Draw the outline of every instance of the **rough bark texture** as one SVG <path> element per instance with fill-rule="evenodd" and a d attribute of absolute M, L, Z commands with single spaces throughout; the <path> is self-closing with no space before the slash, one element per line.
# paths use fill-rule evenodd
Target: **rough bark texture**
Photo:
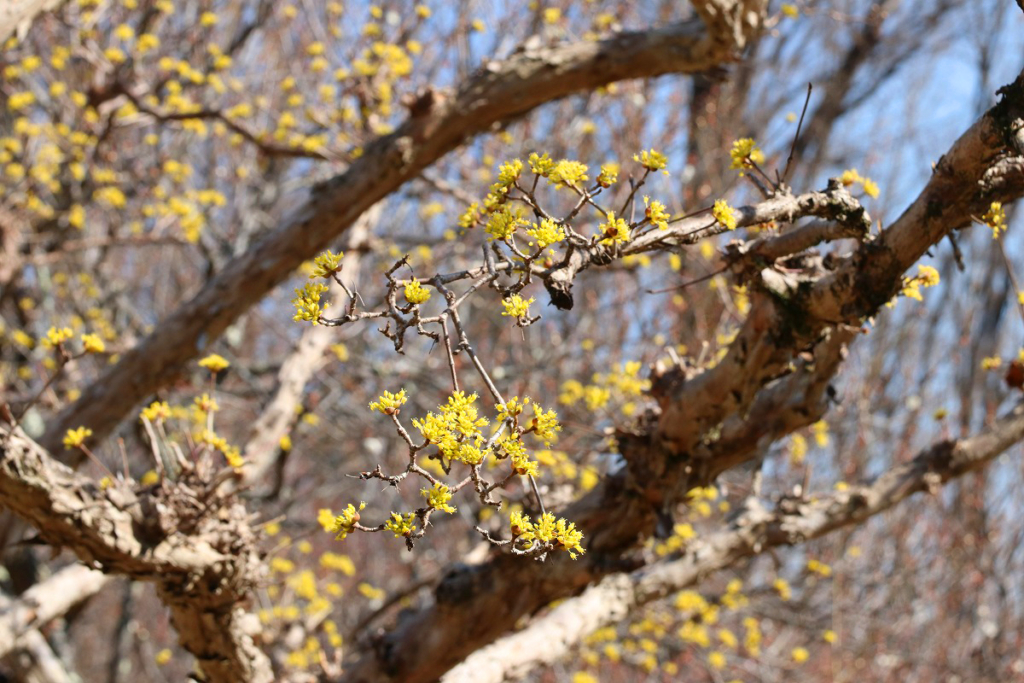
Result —
<path fill-rule="evenodd" d="M 186 477 L 177 482 L 164 481 L 161 485 L 134 490 L 120 484 L 102 490 L 95 482 L 62 465 L 18 430 L 12 433 L 0 429 L 0 498 L 5 506 L 31 523 L 47 543 L 72 550 L 87 567 L 154 583 L 162 600 L 168 605 L 183 646 L 194 655 L 210 682 L 272 681 L 269 661 L 254 644 L 242 605 L 251 588 L 264 577 L 264 567 L 245 508 L 232 498 L 222 498 L 220 493 Z"/>
<path fill-rule="evenodd" d="M 582 42 L 553 47 L 525 48 L 505 60 L 488 62 L 455 93 L 427 91 L 412 108 L 413 114 L 396 132 L 375 141 L 345 172 L 314 188 L 308 200 L 285 222 L 228 265 L 192 299 L 162 321 L 156 331 L 123 356 L 122 360 L 55 419 L 40 442 L 53 452 L 67 429 L 85 425 L 93 430 L 96 441 L 105 437 L 129 411 L 155 390 L 169 383 L 187 361 L 197 356 L 238 317 L 307 260 L 336 240 L 362 213 L 459 145 L 501 122 L 517 118 L 546 102 L 620 80 L 702 71 L 733 59 L 760 26 L 767 3 L 762 0 L 698 4 L 727 8 L 726 14 L 714 13 L 709 29 L 698 19 L 662 28 L 621 34 L 600 42 Z"/>
<path fill-rule="evenodd" d="M 619 445 L 628 465 L 626 472 L 609 478 L 563 513 L 588 534 L 587 554 L 576 562 L 560 556 L 542 564 L 517 562 L 515 557 L 500 555 L 477 567 L 453 567 L 437 586 L 434 603 L 402 616 L 393 630 L 377 639 L 371 652 L 347 672 L 344 681 L 429 681 L 515 625 L 517 620 L 628 565 L 630 551 L 656 530 L 657 522 L 695 486 L 708 484 L 717 474 L 755 455 L 758 442 L 771 431 L 754 421 L 754 416 L 778 426 L 777 416 L 763 413 L 763 406 L 786 401 L 779 386 L 823 374 L 815 360 L 836 359 L 824 377 L 825 384 L 838 367 L 837 340 L 847 336 L 900 290 L 904 273 L 930 247 L 983 211 L 990 201 L 1018 198 L 1024 191 L 1024 176 L 1019 172 L 1023 147 L 1024 74 L 1003 91 L 1003 100 L 971 127 L 939 162 L 931 182 L 897 222 L 877 238 L 867 239 L 849 256 L 824 269 L 820 263 L 793 277 L 767 267 L 759 272 L 748 317 L 720 364 L 699 374 L 677 367 L 656 378 L 654 392 L 661 408 L 637 434 L 619 434 Z M 796 415 L 810 416 L 812 409 L 796 407 Z M 822 393 L 821 378 L 811 385 Z"/>
<path fill-rule="evenodd" d="M 576 598 L 562 604 L 521 631 L 476 652 L 441 679 L 446 683 L 495 683 L 516 680 L 536 667 L 555 663 L 598 628 L 619 622 L 636 608 L 698 583 L 711 573 L 734 564 L 737 560 L 785 545 L 793 545 L 817 538 L 844 526 L 854 525 L 889 509 L 917 492 L 935 492 L 942 484 L 979 468 L 1024 439 L 1024 405 L 1018 405 L 1012 412 L 974 437 L 937 444 L 906 463 L 895 467 L 872 482 L 813 498 L 786 498 L 769 511 L 755 501 L 725 530 L 693 542 L 677 557 L 632 573 L 611 575 Z"/>

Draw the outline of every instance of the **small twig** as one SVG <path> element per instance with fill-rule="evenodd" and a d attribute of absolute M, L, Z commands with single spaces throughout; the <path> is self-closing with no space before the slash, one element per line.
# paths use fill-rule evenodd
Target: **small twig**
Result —
<path fill-rule="evenodd" d="M 793 160 L 797 143 L 799 138 L 812 91 L 812 84 L 808 83 L 807 93 L 801 114 L 791 148 L 783 174 L 780 180 L 780 185 L 787 180 L 791 164 Z"/>

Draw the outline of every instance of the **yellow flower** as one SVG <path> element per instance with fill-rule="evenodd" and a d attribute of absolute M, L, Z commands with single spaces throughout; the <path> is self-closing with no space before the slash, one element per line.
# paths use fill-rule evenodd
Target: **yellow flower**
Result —
<path fill-rule="evenodd" d="M 645 215 L 650 221 L 653 226 L 663 230 L 667 229 L 670 216 L 664 204 L 656 200 L 651 201 L 649 196 L 644 195 L 645 211 Z"/>
<path fill-rule="evenodd" d="M 1001 202 L 992 202 L 988 211 L 982 217 L 982 221 L 993 229 L 993 238 L 998 239 L 1001 232 L 1005 232 L 1007 228 L 1005 211 L 1002 207 Z"/>
<path fill-rule="evenodd" d="M 576 187 L 581 183 L 589 179 L 587 166 L 578 161 L 568 160 L 559 160 L 550 171 L 547 176 L 550 183 L 557 185 Z"/>
<path fill-rule="evenodd" d="M 369 404 L 370 410 L 380 412 L 387 415 L 394 415 L 398 413 L 400 407 L 406 403 L 408 399 L 405 390 L 401 389 L 397 394 L 393 394 L 385 390 L 377 401 Z"/>
<path fill-rule="evenodd" d="M 421 489 L 421 493 L 427 500 L 428 507 L 448 513 L 452 513 L 456 512 L 456 508 L 448 504 L 452 497 L 448 487 L 439 483 L 435 483 L 431 489 Z"/>
<path fill-rule="evenodd" d="M 613 162 L 611 163 L 603 164 L 601 167 L 601 171 L 595 181 L 602 187 L 606 188 L 617 182 L 618 178 L 619 165 Z"/>
<path fill-rule="evenodd" d="M 229 367 L 230 363 L 220 355 L 216 354 L 210 354 L 198 362 L 198 365 L 209 370 L 214 374 L 223 370 Z"/>
<path fill-rule="evenodd" d="M 404 515 L 395 512 L 391 512 L 391 516 L 385 523 L 385 528 L 393 533 L 396 538 L 407 537 L 415 532 L 414 520 L 415 518 L 415 513 L 408 513 Z"/>
<path fill-rule="evenodd" d="M 799 14 L 799 8 L 795 4 L 789 3 L 784 3 L 781 7 L 781 11 L 783 15 L 789 18 L 798 18 Z"/>
<path fill-rule="evenodd" d="M 66 434 L 63 440 L 63 444 L 66 449 L 78 448 L 83 446 L 86 439 L 93 434 L 92 430 L 85 427 L 78 427 L 80 428 L 67 430 Z"/>
<path fill-rule="evenodd" d="M 170 662 L 172 657 L 172 653 L 170 649 L 164 648 L 157 653 L 155 657 L 155 662 L 161 666 L 165 665 Z"/>
<path fill-rule="evenodd" d="M 760 164 L 764 162 L 764 154 L 756 145 L 755 141 L 751 138 L 742 138 L 733 142 L 730 153 L 731 161 L 730 169 L 742 169 L 751 167 L 754 164 Z"/>
<path fill-rule="evenodd" d="M 809 657 L 809 653 L 807 649 L 802 647 L 797 647 L 792 650 L 791 654 L 794 661 L 798 663 L 802 663 L 806 661 Z"/>
<path fill-rule="evenodd" d="M 535 300 L 532 296 L 529 300 L 525 300 L 517 294 L 513 294 L 509 298 L 501 300 L 504 310 L 502 314 L 504 316 L 513 317 L 521 320 L 529 317 L 529 307 Z"/>
<path fill-rule="evenodd" d="M 549 219 L 542 219 L 540 225 L 533 223 L 532 228 L 526 229 L 526 234 L 537 241 L 537 246 L 542 249 L 559 242 L 565 239 L 565 232 L 561 225 L 554 221 Z"/>
<path fill-rule="evenodd" d="M 723 199 L 715 200 L 715 202 L 711 213 L 718 222 L 729 230 L 734 230 L 738 227 L 739 213 L 734 209 Z"/>
<path fill-rule="evenodd" d="M 600 243 L 604 245 L 611 245 L 628 242 L 630 238 L 630 229 L 628 224 L 623 218 L 615 218 L 615 213 L 609 210 L 606 222 L 600 226 L 604 237 Z"/>
<path fill-rule="evenodd" d="M 103 353 L 105 350 L 105 345 L 101 338 L 96 334 L 82 334 L 81 339 L 85 352 L 90 353 Z"/>
<path fill-rule="evenodd" d="M 140 417 L 148 420 L 152 422 L 159 420 L 167 420 L 171 415 L 171 409 L 167 402 L 161 401 L 154 401 L 146 408 L 141 411 Z"/>
<path fill-rule="evenodd" d="M 341 540 L 354 530 L 360 519 L 359 512 L 365 508 L 365 502 L 361 502 L 357 510 L 351 503 L 341 514 L 335 517 L 326 528 L 327 532 L 334 533 L 337 540 Z"/>
<path fill-rule="evenodd" d="M 404 292 L 407 301 L 411 304 L 417 305 L 422 304 L 430 299 L 431 293 L 426 289 L 422 287 L 417 279 L 413 278 L 410 282 L 405 285 Z"/>
<path fill-rule="evenodd" d="M 218 17 L 215 13 L 207 11 L 202 14 L 200 18 L 200 26 L 207 27 L 215 25 L 218 21 Z"/>
<path fill-rule="evenodd" d="M 60 345 L 69 340 L 73 335 L 71 328 L 67 327 L 60 328 L 50 327 L 43 342 L 44 347 L 49 348 L 55 348 Z"/>
<path fill-rule="evenodd" d="M 319 283 L 306 283 L 302 289 L 297 288 L 292 302 L 296 309 L 296 313 L 293 317 L 293 321 L 309 321 L 316 325 L 323 312 L 320 303 L 320 296 L 328 290 L 327 284 Z"/>
<path fill-rule="evenodd" d="M 330 278 L 341 269 L 341 260 L 343 256 L 343 252 L 339 252 L 335 254 L 328 250 L 318 255 L 314 260 L 314 267 L 308 279 L 326 278 Z"/>
<path fill-rule="evenodd" d="M 667 166 L 667 157 L 653 149 L 644 152 L 643 149 L 639 155 L 634 155 L 634 161 L 638 162 L 644 167 L 652 171 L 663 169 Z"/>

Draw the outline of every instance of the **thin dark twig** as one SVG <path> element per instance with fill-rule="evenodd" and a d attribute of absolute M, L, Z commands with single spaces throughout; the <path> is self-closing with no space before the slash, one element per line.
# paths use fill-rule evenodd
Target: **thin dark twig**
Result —
<path fill-rule="evenodd" d="M 792 162 L 794 157 L 796 144 L 799 138 L 812 91 L 812 84 L 808 83 L 807 93 L 799 121 L 797 130 L 795 134 L 787 162 L 780 183 L 781 184 L 787 180 Z"/>

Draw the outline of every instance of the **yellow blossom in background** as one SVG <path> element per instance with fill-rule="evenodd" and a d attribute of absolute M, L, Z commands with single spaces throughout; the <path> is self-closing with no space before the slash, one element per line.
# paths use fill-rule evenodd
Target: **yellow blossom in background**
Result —
<path fill-rule="evenodd" d="M 798 7 L 794 4 L 790 3 L 784 3 L 781 7 L 781 11 L 784 16 L 794 19 L 799 17 L 800 12 Z"/>
<path fill-rule="evenodd" d="M 808 445 L 805 437 L 799 434 L 793 434 L 790 440 L 789 449 L 789 454 L 790 462 L 795 465 L 802 463 L 808 450 Z"/>
<path fill-rule="evenodd" d="M 983 358 L 981 365 L 982 370 L 987 371 L 997 369 L 1001 366 L 1002 362 L 1001 358 L 997 356 Z"/>
<path fill-rule="evenodd" d="M 797 647 L 792 650 L 791 654 L 793 659 L 797 663 L 802 663 L 806 661 L 809 657 L 809 653 L 807 649 L 802 647 Z"/>
<path fill-rule="evenodd" d="M 212 373 L 217 373 L 229 367 L 231 363 L 218 354 L 211 354 L 201 359 L 198 363 L 199 366 L 207 369 Z"/>
<path fill-rule="evenodd" d="M 154 658 L 156 663 L 161 666 L 165 665 L 171 661 L 172 657 L 172 653 L 170 649 L 164 648 L 157 653 Z"/>
<path fill-rule="evenodd" d="M 81 447 L 84 445 L 85 440 L 93 434 L 92 430 L 85 427 L 77 427 L 79 428 L 67 430 L 66 434 L 63 440 L 64 449 L 71 449 Z"/>
<path fill-rule="evenodd" d="M 96 334 L 82 334 L 81 339 L 85 353 L 103 353 L 105 350 L 105 345 L 102 339 Z"/>
<path fill-rule="evenodd" d="M 992 202 L 988 211 L 982 216 L 981 220 L 993 230 L 993 238 L 998 239 L 1001 233 L 1006 231 L 1007 227 L 1005 212 L 1001 202 Z"/>

